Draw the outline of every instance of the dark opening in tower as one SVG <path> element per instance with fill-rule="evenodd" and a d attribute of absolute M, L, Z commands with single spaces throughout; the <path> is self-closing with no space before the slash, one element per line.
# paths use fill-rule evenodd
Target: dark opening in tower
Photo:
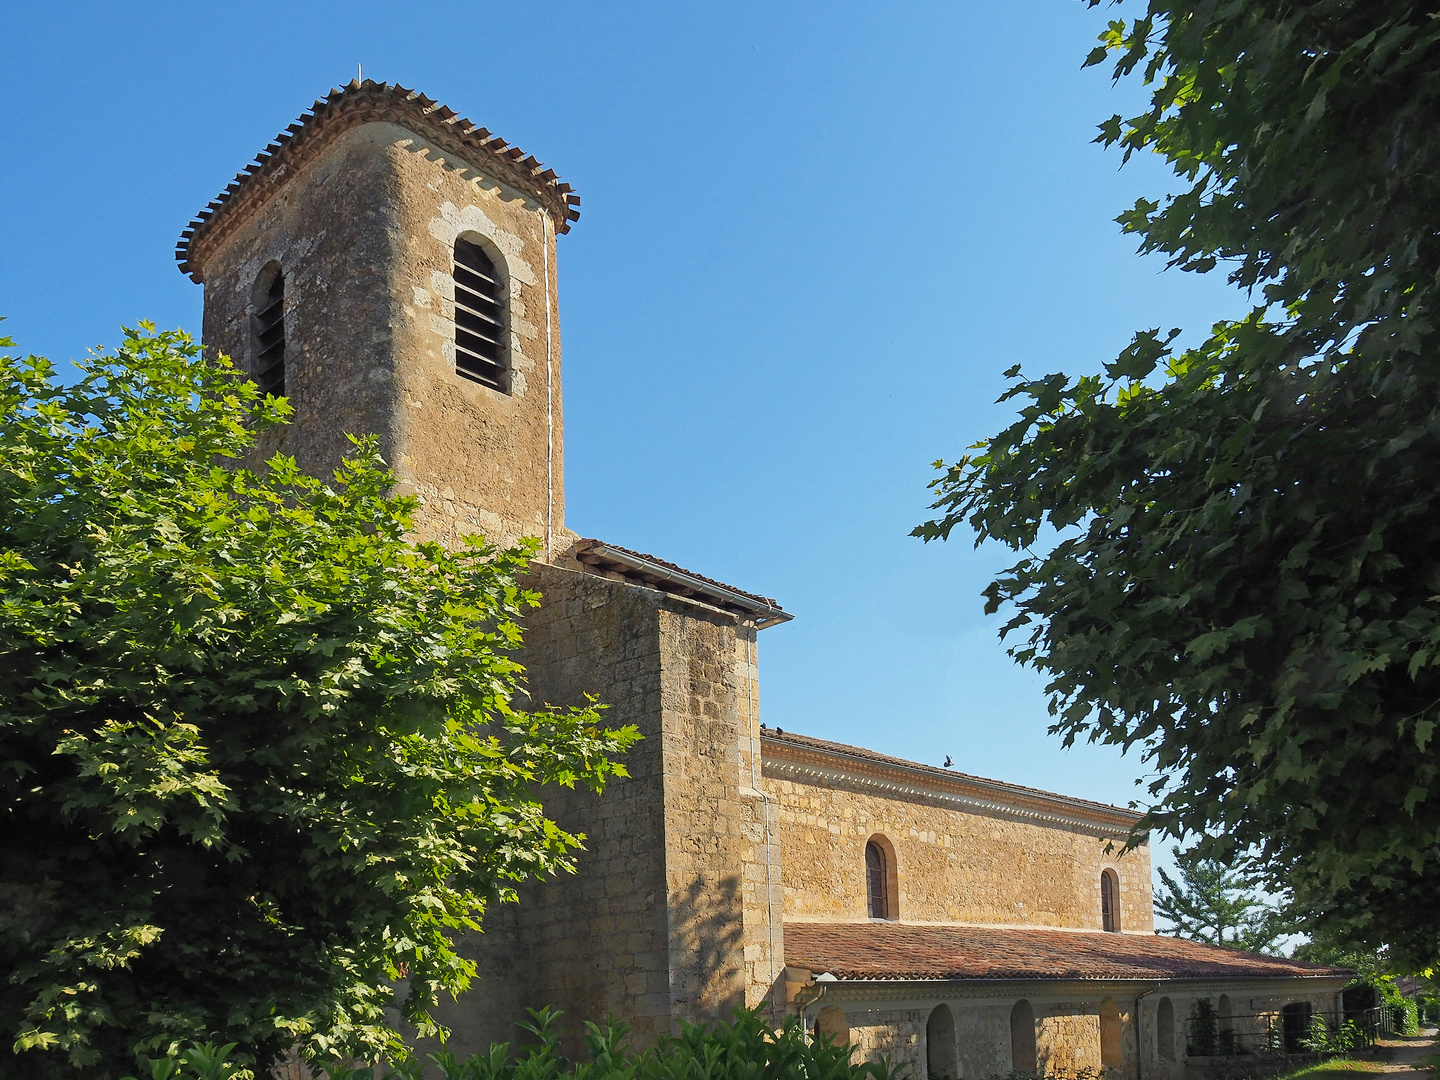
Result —
<path fill-rule="evenodd" d="M 457 238 L 454 249 L 455 321 L 456 370 L 459 375 L 508 394 L 510 390 L 510 370 L 505 342 L 505 314 L 504 291 L 493 262 L 477 244 Z"/>
<path fill-rule="evenodd" d="M 284 275 L 278 263 L 271 263 L 262 269 L 256 281 L 254 292 L 253 349 L 252 377 L 261 394 L 284 396 L 286 392 L 285 378 Z"/>

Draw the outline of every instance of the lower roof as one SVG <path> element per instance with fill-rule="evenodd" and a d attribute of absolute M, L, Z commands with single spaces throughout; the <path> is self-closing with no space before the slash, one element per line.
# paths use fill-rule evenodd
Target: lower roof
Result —
<path fill-rule="evenodd" d="M 1156 980 L 1220 978 L 1354 977 L 1351 970 L 1223 948 L 1175 937 L 1042 929 L 1016 929 L 879 922 L 853 923 L 798 923 L 787 921 L 784 926 L 785 964 L 819 973 L 827 972 L 842 980 L 1044 980 L 1051 979 Z"/>

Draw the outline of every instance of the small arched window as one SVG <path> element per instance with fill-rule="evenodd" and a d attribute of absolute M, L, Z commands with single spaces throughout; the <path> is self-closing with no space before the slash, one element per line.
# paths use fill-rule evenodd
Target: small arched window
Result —
<path fill-rule="evenodd" d="M 511 388 L 510 367 L 506 345 L 506 312 L 504 288 L 494 263 L 479 245 L 463 239 L 457 239 L 454 246 L 455 334 L 456 371 L 458 375 L 508 394 Z"/>
<path fill-rule="evenodd" d="M 1120 905 L 1118 877 L 1113 869 L 1106 869 L 1102 872 L 1100 884 L 1101 892 L 1102 927 L 1105 932 L 1120 932 L 1121 928 Z"/>
<path fill-rule="evenodd" d="M 1010 1027 L 1012 1070 L 1021 1073 L 1035 1073 L 1037 1068 L 1035 1017 L 1031 1004 L 1026 1000 L 1021 1000 L 1013 1006 L 1010 1018 Z"/>
<path fill-rule="evenodd" d="M 927 1021 L 926 1030 L 926 1052 L 927 1080 L 959 1080 L 958 1060 L 958 1051 L 953 1013 L 947 1005 L 942 1003 L 933 1009 Z"/>
<path fill-rule="evenodd" d="M 1156 1039 L 1158 1053 L 1161 1059 L 1173 1061 L 1175 1057 L 1175 1035 L 1174 1008 L 1170 997 L 1160 998 L 1157 1008 L 1156 1027 Z"/>
<path fill-rule="evenodd" d="M 253 358 L 251 368 L 252 378 L 261 394 L 284 396 L 286 392 L 285 368 L 284 275 L 279 263 L 271 262 L 265 266 L 257 277 L 253 291 L 252 346 Z"/>
<path fill-rule="evenodd" d="M 889 901 L 889 868 L 886 850 L 874 839 L 867 843 L 865 851 L 868 915 L 873 919 L 890 919 L 892 907 Z"/>

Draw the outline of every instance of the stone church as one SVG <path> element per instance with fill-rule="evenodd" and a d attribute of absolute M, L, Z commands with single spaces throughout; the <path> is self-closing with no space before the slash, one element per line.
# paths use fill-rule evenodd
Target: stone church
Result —
<path fill-rule="evenodd" d="M 1148 848 L 1116 854 L 1137 816 L 1129 810 L 935 768 L 766 726 L 759 721 L 758 632 L 792 617 L 776 601 L 566 527 L 557 241 L 579 218 L 577 195 L 537 159 L 416 92 L 368 80 L 333 92 L 278 136 L 185 230 L 176 255 L 184 272 L 204 286 L 204 341 L 295 407 L 279 445 L 311 471 L 328 471 L 347 448 L 346 433 L 375 433 L 403 488 L 424 501 L 418 531 L 445 542 L 476 532 L 502 543 L 538 536 L 543 550 L 532 571 L 544 603 L 527 621 L 524 657 L 531 700 L 565 706 L 593 693 L 645 735 L 604 797 L 559 790 L 548 806 L 560 823 L 587 836 L 578 874 L 528 887 L 521 903 L 491 910 L 485 933 L 469 941 L 482 977 L 445 1015 L 459 1053 L 511 1038 L 524 1006 L 555 1005 L 571 1020 L 624 1018 L 642 1046 L 680 1021 L 719 1018 L 741 1003 L 851 1040 L 857 1054 L 912 1063 L 915 1075 L 952 1078 L 1106 1067 L 1128 1080 L 1180 1080 L 1187 1054 L 1186 1024 L 1197 1000 L 1210 1000 L 1224 1023 L 1296 1036 L 1312 1011 L 1333 1013 L 1348 972 L 1220 949 L 1154 934 Z"/>

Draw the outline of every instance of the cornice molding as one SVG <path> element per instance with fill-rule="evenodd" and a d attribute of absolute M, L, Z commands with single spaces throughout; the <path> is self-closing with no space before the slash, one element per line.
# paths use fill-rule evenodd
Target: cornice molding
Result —
<path fill-rule="evenodd" d="M 570 185 L 525 152 L 417 92 L 395 85 L 366 80 L 332 91 L 275 138 L 185 229 L 175 252 L 181 270 L 197 282 L 203 282 L 204 264 L 215 247 L 242 225 L 264 201 L 350 129 L 370 122 L 390 122 L 406 129 L 517 192 L 531 198 L 551 216 L 556 233 L 563 234 L 579 216 L 579 199 Z"/>
<path fill-rule="evenodd" d="M 762 740 L 762 775 L 819 787 L 840 788 L 883 797 L 899 797 L 968 812 L 998 814 L 1025 821 L 1081 829 L 1103 837 L 1123 840 L 1140 814 L 1056 795 L 1047 795 L 994 782 L 981 783 L 969 778 L 939 777 L 919 766 L 911 768 L 833 751 L 815 749 L 767 737 Z"/>
<path fill-rule="evenodd" d="M 1084 979 L 1028 980 L 1006 979 L 984 980 L 848 980 L 808 985 L 826 988 L 823 998 L 808 1001 L 803 1008 L 810 1009 L 817 1003 L 882 1003 L 891 1008 L 903 1008 L 906 1004 L 961 999 L 1013 999 L 1082 1001 L 1107 996 L 1132 996 L 1152 990 L 1177 994 L 1195 992 L 1208 995 L 1223 992 L 1246 993 L 1273 997 L 1341 989 L 1347 981 L 1343 976 L 1286 976 L 1210 979 L 1187 978 L 1168 980 L 1140 979 Z"/>

